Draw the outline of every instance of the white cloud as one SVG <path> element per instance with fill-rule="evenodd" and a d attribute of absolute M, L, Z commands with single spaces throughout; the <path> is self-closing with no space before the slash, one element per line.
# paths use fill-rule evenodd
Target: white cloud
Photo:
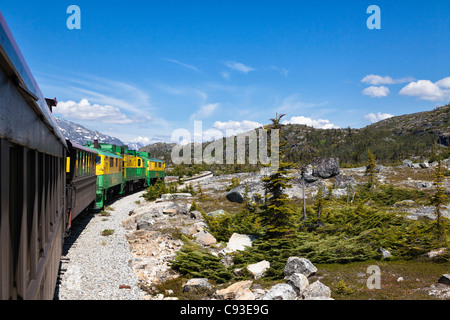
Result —
<path fill-rule="evenodd" d="M 411 96 L 416 97 L 423 100 L 434 101 L 450 99 L 450 77 L 447 77 L 438 81 L 434 83 L 429 80 L 419 80 L 416 82 L 412 82 L 405 86 L 399 93 L 401 95 Z"/>
<path fill-rule="evenodd" d="M 243 64 L 239 62 L 232 61 L 228 61 L 227 63 L 226 61 L 226 66 L 230 68 L 231 69 L 236 70 L 242 72 L 246 74 L 251 71 L 254 71 L 255 69 L 249 66 Z"/>
<path fill-rule="evenodd" d="M 195 113 L 190 116 L 190 120 L 199 119 L 205 118 L 211 116 L 214 112 L 219 106 L 221 104 L 217 103 L 213 103 L 215 104 L 210 104 L 204 105 Z"/>
<path fill-rule="evenodd" d="M 171 62 L 175 64 L 177 64 L 184 67 L 195 71 L 199 71 L 200 70 L 196 67 L 185 63 L 183 63 L 177 60 L 173 59 L 166 58 L 165 60 L 169 62 Z"/>
<path fill-rule="evenodd" d="M 446 78 L 440 80 L 436 82 L 436 86 L 437 84 L 440 88 L 449 89 L 450 89 L 450 77 L 446 77 Z"/>
<path fill-rule="evenodd" d="M 403 78 L 395 79 L 389 76 L 382 76 L 371 74 L 372 75 L 368 75 L 361 80 L 361 82 L 366 83 L 377 86 L 377 85 L 386 84 L 384 85 L 393 84 L 397 84 L 402 83 L 409 82 L 414 80 L 414 78 L 408 77 Z"/>
<path fill-rule="evenodd" d="M 128 124 L 138 122 L 143 122 L 151 120 L 151 117 L 147 116 L 138 116 L 129 117 L 121 112 L 119 108 L 109 105 L 92 104 L 86 99 L 81 99 L 78 103 L 71 100 L 65 102 L 63 101 L 58 102 L 57 106 L 54 110 L 54 113 L 68 119 L 79 120 L 93 120 L 105 123 Z"/>
<path fill-rule="evenodd" d="M 367 88 L 366 87 L 363 91 L 363 94 L 371 97 L 374 98 L 386 97 L 390 92 L 388 88 L 384 86 L 371 86 Z"/>
<path fill-rule="evenodd" d="M 364 118 L 365 119 L 369 120 L 372 124 L 373 123 L 386 119 L 393 117 L 394 115 L 387 113 L 383 113 L 377 112 L 376 114 L 374 113 L 370 113 L 365 115 Z"/>
<path fill-rule="evenodd" d="M 217 121 L 214 122 L 213 127 L 215 128 L 226 132 L 226 136 L 234 135 L 258 128 L 263 126 L 263 124 L 258 122 L 252 121 L 247 120 L 239 121 L 228 120 L 227 122 Z"/>
<path fill-rule="evenodd" d="M 328 120 L 324 119 L 313 120 L 312 118 L 301 116 L 292 116 L 290 120 L 286 120 L 282 121 L 282 124 L 300 124 L 305 125 L 316 128 L 323 129 L 328 129 L 339 128 L 339 127 L 333 124 Z"/>

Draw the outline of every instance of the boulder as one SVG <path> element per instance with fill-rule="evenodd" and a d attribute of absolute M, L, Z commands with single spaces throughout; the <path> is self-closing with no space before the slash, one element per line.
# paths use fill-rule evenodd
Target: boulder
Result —
<path fill-rule="evenodd" d="M 136 216 L 135 220 L 136 222 L 136 230 L 146 230 L 150 228 L 155 222 L 153 218 L 153 214 L 149 213 L 146 213 Z"/>
<path fill-rule="evenodd" d="M 245 197 L 245 193 L 247 192 L 248 199 L 254 202 L 260 202 L 261 197 L 264 193 L 264 187 L 262 181 L 258 181 L 261 180 L 256 181 L 248 183 L 243 183 L 239 185 L 229 191 L 226 196 L 229 201 L 234 202 L 242 203 L 246 200 Z M 247 185 L 247 191 L 246 190 Z"/>
<path fill-rule="evenodd" d="M 402 161 L 403 166 L 410 167 L 412 167 L 413 163 L 411 160 L 406 159 Z"/>
<path fill-rule="evenodd" d="M 434 185 L 433 184 L 432 182 L 428 182 L 424 181 L 425 182 L 421 182 L 416 185 L 417 188 L 430 188 Z"/>
<path fill-rule="evenodd" d="M 263 277 L 266 271 L 266 270 L 270 268 L 270 263 L 267 261 L 264 260 L 257 263 L 253 264 L 247 266 L 248 271 L 252 274 L 255 280 L 259 279 Z"/>
<path fill-rule="evenodd" d="M 331 298 L 331 289 L 327 286 L 323 284 L 318 280 L 317 280 L 309 286 L 306 290 L 304 295 L 305 299 L 318 298 L 324 298 L 326 299 Z"/>
<path fill-rule="evenodd" d="M 448 133 L 440 133 L 438 137 L 438 143 L 445 146 L 450 146 L 450 132 L 446 132 Z"/>
<path fill-rule="evenodd" d="M 297 297 L 296 293 L 292 287 L 291 285 L 282 283 L 274 286 L 261 297 L 261 300 L 295 300 Z"/>
<path fill-rule="evenodd" d="M 193 219 L 201 219 L 202 217 L 202 215 L 200 211 L 197 211 L 195 210 L 190 212 L 190 217 Z"/>
<path fill-rule="evenodd" d="M 207 278 L 193 278 L 188 281 L 183 287 L 183 291 L 186 292 L 208 291 L 212 289 L 212 285 L 209 282 Z"/>
<path fill-rule="evenodd" d="M 302 297 L 308 288 L 309 286 L 309 282 L 307 278 L 304 274 L 298 273 L 294 273 L 289 276 L 285 277 L 286 283 L 292 286 L 292 287 L 296 293 L 299 297 Z"/>
<path fill-rule="evenodd" d="M 429 168 L 430 167 L 430 163 L 429 165 L 428 161 L 425 161 L 419 164 L 421 168 Z"/>
<path fill-rule="evenodd" d="M 136 225 L 135 218 L 130 216 L 128 216 L 123 220 L 122 224 L 125 230 L 131 230 L 136 229 Z"/>
<path fill-rule="evenodd" d="M 247 281 L 243 281 L 237 282 L 224 289 L 218 290 L 214 295 L 215 298 L 221 300 L 234 300 L 238 299 L 242 297 L 249 298 L 244 300 L 255 300 L 254 294 L 252 299 L 251 294 L 250 288 L 253 282 L 253 281 L 249 280 Z"/>
<path fill-rule="evenodd" d="M 253 238 L 249 235 L 234 233 L 233 233 L 229 240 L 226 249 L 225 247 L 225 252 L 243 251 L 247 246 L 251 247 L 252 245 Z"/>
<path fill-rule="evenodd" d="M 382 254 L 382 258 L 387 259 L 389 259 L 391 257 L 391 253 L 387 250 L 383 248 L 380 248 L 379 247 L 378 252 Z"/>
<path fill-rule="evenodd" d="M 212 245 L 217 243 L 217 241 L 214 236 L 213 236 L 208 232 L 205 230 L 203 230 L 193 235 L 196 239 L 196 242 L 203 245 L 207 246 Z"/>
<path fill-rule="evenodd" d="M 317 158 L 312 162 L 313 170 L 312 175 L 316 177 L 321 177 L 319 178 L 327 179 L 336 176 L 340 173 L 339 158 Z"/>
<path fill-rule="evenodd" d="M 300 273 L 308 277 L 314 274 L 317 270 L 317 269 L 309 260 L 305 258 L 293 257 L 289 257 L 286 265 L 284 269 L 284 275 L 287 277 L 293 274 L 294 273 Z"/>
<path fill-rule="evenodd" d="M 438 283 L 449 285 L 450 285 L 450 274 L 444 274 L 439 278 Z"/>

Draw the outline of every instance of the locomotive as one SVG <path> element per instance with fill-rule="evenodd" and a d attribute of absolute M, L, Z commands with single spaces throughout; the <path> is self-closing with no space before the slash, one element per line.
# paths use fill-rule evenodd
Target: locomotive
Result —
<path fill-rule="evenodd" d="M 65 233 L 70 229 L 73 220 L 84 211 L 90 208 L 100 209 L 111 197 L 148 186 L 158 179 L 163 179 L 165 175 L 165 161 L 151 158 L 149 153 L 130 150 L 126 147 L 95 142 L 90 142 L 83 146 L 66 139 L 60 131 L 52 114 L 52 107 L 56 106 L 56 99 L 45 99 L 42 94 L 19 49 L 0 11 L 0 231 L 0 300 L 11 299 L 52 299 L 54 295 Z"/>

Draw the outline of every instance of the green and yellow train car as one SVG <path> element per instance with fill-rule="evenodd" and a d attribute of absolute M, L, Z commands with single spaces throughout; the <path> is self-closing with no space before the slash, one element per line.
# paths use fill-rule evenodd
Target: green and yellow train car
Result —
<path fill-rule="evenodd" d="M 137 151 L 133 150 L 129 150 L 128 150 L 127 146 L 123 147 L 123 151 L 124 169 L 125 167 L 124 177 L 125 191 L 131 191 L 142 188 L 148 186 L 146 178 L 146 159 L 137 155 Z"/>
<path fill-rule="evenodd" d="M 164 161 L 150 157 L 150 155 L 148 152 L 144 152 L 138 151 L 137 156 L 141 158 L 143 162 L 145 170 L 145 174 L 146 186 L 149 186 L 159 179 L 164 179 L 165 175 L 165 165 Z"/>
<path fill-rule="evenodd" d="M 132 150 L 128 150 L 128 146 L 118 146 L 106 143 L 98 143 L 98 141 L 88 142 L 85 146 L 98 152 L 96 159 L 96 171 L 97 179 L 95 209 L 103 208 L 105 201 L 116 195 L 147 187 L 155 182 L 159 179 L 164 179 L 165 175 L 165 165 L 164 161 L 150 157 L 149 153 Z"/>
<path fill-rule="evenodd" d="M 123 192 L 123 161 L 121 155 L 113 152 L 113 145 L 92 143 L 88 142 L 85 146 L 98 152 L 96 159 L 96 170 L 97 180 L 96 193 L 95 208 L 98 209 L 103 208 L 105 201 L 111 198 L 115 195 L 122 194 Z"/>

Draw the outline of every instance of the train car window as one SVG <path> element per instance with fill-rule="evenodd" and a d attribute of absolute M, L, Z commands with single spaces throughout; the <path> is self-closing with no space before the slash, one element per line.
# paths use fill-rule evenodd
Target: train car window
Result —
<path fill-rule="evenodd" d="M 115 159 L 111 158 L 110 159 L 110 167 L 113 167 L 114 165 L 113 160 Z"/>
<path fill-rule="evenodd" d="M 96 156 L 96 164 L 99 165 L 101 164 L 101 157 L 100 156 Z"/>
<path fill-rule="evenodd" d="M 140 167 L 141 165 L 141 159 L 138 159 L 138 165 L 136 166 Z"/>

